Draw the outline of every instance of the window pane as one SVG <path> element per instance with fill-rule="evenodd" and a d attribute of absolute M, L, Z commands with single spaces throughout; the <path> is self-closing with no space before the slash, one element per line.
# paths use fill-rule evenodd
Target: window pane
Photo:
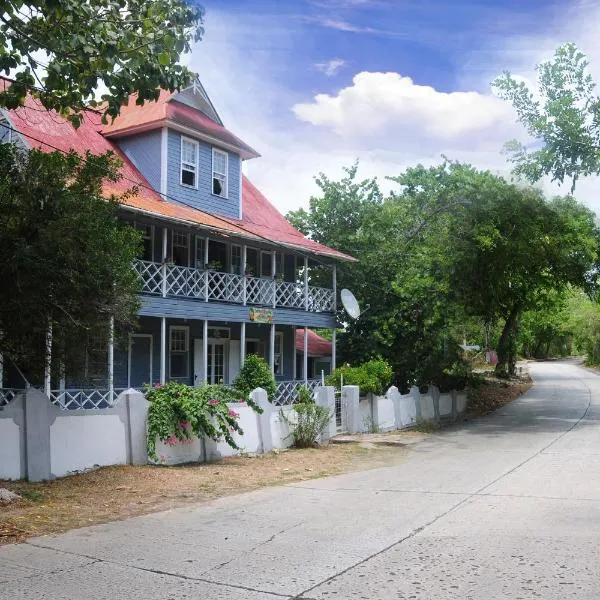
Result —
<path fill-rule="evenodd" d="M 170 374 L 171 378 L 184 378 L 188 376 L 188 359 L 187 361 L 188 353 L 172 353 L 170 361 Z"/>
<path fill-rule="evenodd" d="M 188 347 L 187 342 L 187 329 L 170 329 L 170 346 L 171 352 L 187 352 Z"/>
<path fill-rule="evenodd" d="M 261 252 L 261 276 L 271 276 L 271 265 L 272 257 L 270 253 L 265 252 Z"/>
<path fill-rule="evenodd" d="M 215 195 L 224 196 L 226 195 L 226 184 L 225 177 L 215 174 L 213 178 L 213 192 Z"/>
<path fill-rule="evenodd" d="M 222 175 L 226 175 L 227 165 L 227 155 L 223 153 L 218 152 L 214 152 L 213 157 L 213 171 L 218 174 Z"/>
<path fill-rule="evenodd" d="M 193 143 L 184 139 L 182 142 L 182 163 L 195 166 L 197 161 L 196 160 L 196 152 L 197 146 Z"/>
<path fill-rule="evenodd" d="M 194 172 L 184 169 L 182 169 L 181 176 L 181 181 L 184 185 L 188 185 L 194 187 L 195 187 L 195 183 L 196 177 Z"/>

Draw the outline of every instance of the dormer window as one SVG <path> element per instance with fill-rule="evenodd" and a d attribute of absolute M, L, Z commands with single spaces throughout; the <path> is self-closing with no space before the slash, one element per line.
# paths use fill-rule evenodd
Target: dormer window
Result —
<path fill-rule="evenodd" d="M 213 173 L 212 178 L 212 193 L 227 199 L 228 193 L 228 153 L 213 148 L 212 165 L 212 169 Z"/>
<path fill-rule="evenodd" d="M 197 188 L 198 154 L 199 145 L 197 141 L 182 137 L 181 140 L 181 174 L 180 181 L 181 185 Z"/>

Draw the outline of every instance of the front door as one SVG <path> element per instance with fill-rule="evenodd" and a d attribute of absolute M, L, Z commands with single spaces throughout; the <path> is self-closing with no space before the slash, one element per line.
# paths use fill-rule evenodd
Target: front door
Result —
<path fill-rule="evenodd" d="M 152 385 L 152 348 L 153 342 L 152 335 L 148 334 L 132 334 L 130 337 L 129 349 L 128 380 L 128 387 L 137 388 L 141 388 L 145 384 Z"/>
<path fill-rule="evenodd" d="M 207 369 L 208 378 L 207 379 L 210 384 L 225 384 L 225 342 L 219 341 L 217 342 L 209 341 L 208 346 Z"/>
<path fill-rule="evenodd" d="M 208 339 L 207 348 L 207 382 L 211 384 L 223 384 L 227 383 L 227 354 L 226 347 L 228 341 Z M 194 385 L 200 385 L 204 380 L 203 343 L 202 339 L 194 339 Z"/>

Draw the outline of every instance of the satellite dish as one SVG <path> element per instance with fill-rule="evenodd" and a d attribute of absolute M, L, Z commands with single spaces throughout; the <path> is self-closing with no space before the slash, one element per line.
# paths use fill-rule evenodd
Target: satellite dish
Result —
<path fill-rule="evenodd" d="M 350 317 L 354 319 L 358 319 L 361 313 L 359 305 L 354 295 L 350 290 L 346 289 L 341 289 L 341 301 L 344 308 Z"/>

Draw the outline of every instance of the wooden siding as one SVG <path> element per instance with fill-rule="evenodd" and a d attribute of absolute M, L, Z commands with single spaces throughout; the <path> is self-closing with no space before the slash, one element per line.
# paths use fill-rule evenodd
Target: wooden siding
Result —
<path fill-rule="evenodd" d="M 120 148 L 147 180 L 156 191 L 160 191 L 161 155 L 161 134 L 160 130 L 156 130 L 117 140 Z"/>
<path fill-rule="evenodd" d="M 228 151 L 228 198 L 223 198 L 212 194 L 212 146 L 199 140 L 199 161 L 197 177 L 197 190 L 180 184 L 181 134 L 176 131 L 168 130 L 168 196 L 199 209 L 216 214 L 239 218 L 240 204 L 240 178 L 241 158 L 237 155 Z M 192 139 L 192 136 L 183 136 Z"/>
<path fill-rule="evenodd" d="M 166 297 L 141 296 L 140 299 L 142 304 L 139 313 L 142 316 L 162 317 L 203 320 L 207 319 L 216 321 L 249 322 L 249 311 L 251 307 L 234 304 L 227 304 L 215 302 L 206 302 Z M 313 328 L 333 328 L 337 326 L 334 315 L 327 313 L 314 313 L 298 310 L 277 308 L 273 310 L 273 320 L 276 324 L 285 325 L 307 326 Z"/>

